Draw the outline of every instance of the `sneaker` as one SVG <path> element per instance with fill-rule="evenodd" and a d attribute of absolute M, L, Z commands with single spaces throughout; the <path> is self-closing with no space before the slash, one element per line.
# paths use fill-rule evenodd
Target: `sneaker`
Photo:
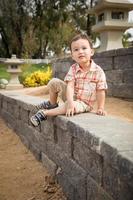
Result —
<path fill-rule="evenodd" d="M 58 107 L 58 103 L 52 104 L 51 105 L 50 101 L 45 101 L 40 104 L 36 106 L 36 109 L 40 110 L 41 109 L 52 109 Z"/>
<path fill-rule="evenodd" d="M 47 119 L 47 117 L 42 110 L 39 110 L 36 114 L 31 117 L 30 120 L 33 126 L 37 127 L 41 122 L 42 121 Z"/>

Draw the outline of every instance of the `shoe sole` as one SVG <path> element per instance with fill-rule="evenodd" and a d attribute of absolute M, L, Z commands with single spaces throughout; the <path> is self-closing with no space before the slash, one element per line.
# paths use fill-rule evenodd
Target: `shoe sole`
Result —
<path fill-rule="evenodd" d="M 33 118 L 35 117 L 31 117 L 30 120 L 33 126 L 35 127 L 39 126 L 39 125 L 35 119 Z"/>

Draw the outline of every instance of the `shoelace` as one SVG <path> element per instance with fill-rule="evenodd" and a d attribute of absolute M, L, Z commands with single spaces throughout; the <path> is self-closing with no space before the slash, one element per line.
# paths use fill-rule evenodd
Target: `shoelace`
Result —
<path fill-rule="evenodd" d="M 42 112 L 44 111 L 39 110 L 41 111 L 39 111 L 35 114 L 35 118 L 40 122 L 43 120 L 44 120 L 48 117 Z"/>

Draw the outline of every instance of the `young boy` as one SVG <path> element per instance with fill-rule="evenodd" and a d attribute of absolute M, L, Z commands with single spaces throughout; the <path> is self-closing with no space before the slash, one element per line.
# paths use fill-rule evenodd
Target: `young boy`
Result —
<path fill-rule="evenodd" d="M 46 101 L 36 107 L 40 110 L 34 115 L 30 119 L 34 126 L 38 126 L 42 120 L 46 120 L 48 116 L 54 116 L 59 115 L 66 114 L 68 117 L 78 113 L 88 112 L 92 111 L 94 102 L 97 101 L 97 115 L 105 115 L 104 107 L 105 101 L 105 91 L 107 88 L 106 78 L 104 73 L 102 69 L 97 65 L 94 62 L 91 58 L 94 53 L 90 40 L 86 34 L 80 34 L 75 36 L 72 40 L 70 44 L 71 54 L 73 59 L 76 63 L 71 66 L 63 82 L 61 79 L 53 78 L 48 84 L 49 92 L 50 96 L 50 100 Z M 57 99 L 59 94 L 64 102 L 62 105 L 58 106 Z"/>

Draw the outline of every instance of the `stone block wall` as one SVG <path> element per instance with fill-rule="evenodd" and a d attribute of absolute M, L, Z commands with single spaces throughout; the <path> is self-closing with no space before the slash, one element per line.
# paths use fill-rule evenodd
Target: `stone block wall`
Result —
<path fill-rule="evenodd" d="M 39 127 L 35 128 L 32 126 L 29 120 L 29 116 L 33 113 L 33 106 L 41 102 L 43 100 L 38 97 L 25 96 L 17 93 L 4 91 L 0 93 L 0 114 L 10 127 L 14 130 L 21 140 L 34 155 L 38 161 L 42 162 L 43 166 L 48 169 L 49 173 L 54 176 L 62 187 L 68 199 L 69 200 L 133 200 L 133 124 L 121 120 L 110 116 L 104 117 L 89 113 L 82 114 L 71 117 L 60 116 L 48 118 L 48 120 L 43 122 Z"/>
<path fill-rule="evenodd" d="M 127 49 L 121 48 L 123 49 L 112 50 L 105 52 L 100 53 L 96 53 L 93 58 L 96 63 L 102 67 L 105 72 L 107 78 L 108 88 L 108 95 L 111 96 L 116 97 L 129 99 L 133 99 L 133 48 L 129 48 Z M 67 58 L 63 59 L 58 59 L 53 62 L 53 70 L 54 76 L 59 78 L 64 79 L 65 74 L 68 72 L 69 68 L 74 61 L 70 58 Z"/>

